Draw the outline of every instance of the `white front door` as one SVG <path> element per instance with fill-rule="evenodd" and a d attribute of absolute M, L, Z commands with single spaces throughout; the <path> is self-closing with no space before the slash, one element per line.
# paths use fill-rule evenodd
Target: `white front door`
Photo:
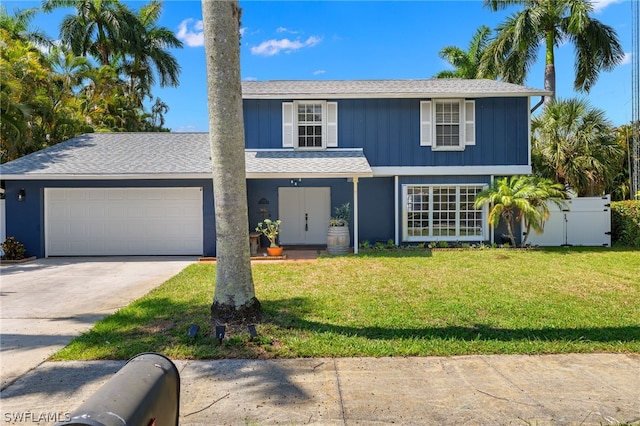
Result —
<path fill-rule="evenodd" d="M 330 188 L 326 187 L 313 188 L 309 187 L 302 188 L 298 187 L 288 188 L 279 188 L 279 217 L 282 222 L 280 229 L 279 242 L 284 245 L 325 245 L 327 241 L 327 232 L 330 213 Z"/>

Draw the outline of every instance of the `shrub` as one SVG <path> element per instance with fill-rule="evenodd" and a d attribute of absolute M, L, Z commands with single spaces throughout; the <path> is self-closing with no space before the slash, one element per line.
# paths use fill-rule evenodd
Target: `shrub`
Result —
<path fill-rule="evenodd" d="M 611 203 L 611 217 L 612 245 L 627 246 L 640 248 L 640 201 L 620 201 Z"/>
<path fill-rule="evenodd" d="M 9 260 L 19 260 L 25 258 L 25 248 L 23 244 L 16 241 L 14 237 L 10 236 L 1 244 L 4 252 L 4 259 Z"/>

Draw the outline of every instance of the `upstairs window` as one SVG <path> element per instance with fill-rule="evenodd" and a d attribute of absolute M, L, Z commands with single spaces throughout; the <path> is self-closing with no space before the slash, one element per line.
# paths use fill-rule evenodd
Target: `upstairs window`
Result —
<path fill-rule="evenodd" d="M 297 112 L 298 148 L 323 148 L 323 103 L 297 103 Z"/>
<path fill-rule="evenodd" d="M 338 146 L 337 135 L 337 102 L 315 101 L 296 101 L 294 102 L 283 102 L 282 106 L 283 116 L 283 141 L 282 146 L 287 148 L 315 150 L 329 148 Z"/>
<path fill-rule="evenodd" d="M 420 146 L 431 146 L 433 150 L 464 150 L 467 145 L 475 145 L 475 101 L 469 101 L 457 99 L 422 101 L 420 105 L 420 120 L 421 124 L 420 135 Z"/>
<path fill-rule="evenodd" d="M 460 102 L 436 102 L 435 105 L 435 147 L 441 148 L 448 147 L 460 147 Z"/>

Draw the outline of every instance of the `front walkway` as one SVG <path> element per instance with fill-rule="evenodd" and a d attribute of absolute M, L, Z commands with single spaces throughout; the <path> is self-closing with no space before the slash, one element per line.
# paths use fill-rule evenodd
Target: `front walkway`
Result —
<path fill-rule="evenodd" d="M 266 261 L 275 262 L 281 261 L 296 262 L 301 261 L 306 262 L 315 261 L 322 254 L 328 253 L 325 247 L 311 248 L 298 247 L 290 248 L 285 248 L 282 256 L 268 256 L 265 249 L 260 249 L 257 256 L 251 256 L 251 262 L 262 262 Z M 215 257 L 204 257 L 200 258 L 200 262 L 215 262 Z"/>

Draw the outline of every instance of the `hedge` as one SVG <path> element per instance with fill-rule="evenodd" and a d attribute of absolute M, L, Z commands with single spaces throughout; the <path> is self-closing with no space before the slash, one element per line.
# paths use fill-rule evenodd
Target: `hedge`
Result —
<path fill-rule="evenodd" d="M 611 203 L 611 209 L 612 215 L 611 219 L 612 231 L 612 245 L 635 247 L 640 248 L 640 200 L 633 201 L 620 201 Z"/>

